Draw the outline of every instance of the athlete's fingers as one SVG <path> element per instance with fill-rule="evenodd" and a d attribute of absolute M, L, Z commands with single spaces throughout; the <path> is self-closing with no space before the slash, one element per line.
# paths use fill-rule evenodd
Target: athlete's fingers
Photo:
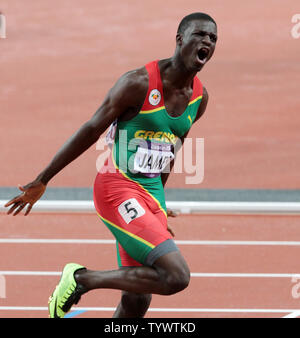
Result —
<path fill-rule="evenodd" d="M 21 202 L 16 202 L 8 211 L 7 213 L 8 215 L 12 213 L 16 208 L 20 206 Z"/>
<path fill-rule="evenodd" d="M 17 210 L 13 213 L 13 216 L 15 216 L 23 210 L 23 209 L 26 205 L 26 203 L 21 203 L 18 208 L 19 209 L 15 209 Z"/>
<path fill-rule="evenodd" d="M 27 216 L 30 212 L 32 208 L 33 205 L 29 204 L 24 215 L 25 216 Z"/>
<path fill-rule="evenodd" d="M 171 226 L 168 224 L 167 229 L 174 238 L 175 236 L 175 234 Z"/>
<path fill-rule="evenodd" d="M 21 197 L 20 195 L 19 195 L 15 197 L 9 201 L 3 206 L 6 207 L 7 207 L 15 203 L 19 203 L 21 200 L 22 202 Z"/>
<path fill-rule="evenodd" d="M 26 191 L 25 187 L 24 187 L 19 184 L 18 185 L 19 190 L 22 190 L 20 191 L 25 192 Z"/>
<path fill-rule="evenodd" d="M 22 194 L 18 194 L 20 195 L 16 196 L 5 204 L 4 207 L 7 207 L 15 203 L 23 202 L 23 198 L 25 190 L 24 187 L 19 184 L 18 186 L 19 190 L 20 190 L 24 193 Z"/>
<path fill-rule="evenodd" d="M 180 214 L 179 213 L 174 211 L 175 210 L 170 209 L 167 209 L 167 216 L 170 217 L 176 217 Z"/>

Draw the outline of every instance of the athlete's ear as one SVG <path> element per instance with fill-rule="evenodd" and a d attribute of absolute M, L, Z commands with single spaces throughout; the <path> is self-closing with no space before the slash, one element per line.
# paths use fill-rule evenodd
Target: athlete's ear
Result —
<path fill-rule="evenodd" d="M 176 44 L 180 46 L 182 45 L 182 43 L 183 37 L 181 33 L 177 33 L 176 38 Z"/>

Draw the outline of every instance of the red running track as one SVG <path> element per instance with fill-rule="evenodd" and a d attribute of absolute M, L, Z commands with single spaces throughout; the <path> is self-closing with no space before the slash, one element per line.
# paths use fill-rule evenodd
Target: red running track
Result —
<path fill-rule="evenodd" d="M 212 244 L 190 244 L 185 242 L 178 245 L 190 266 L 192 277 L 189 287 L 181 293 L 171 296 L 162 296 L 154 295 L 148 317 L 283 317 L 300 309 L 299 299 L 293 297 L 292 291 L 297 291 L 297 280 L 292 280 L 293 274 L 300 273 L 299 261 L 300 249 L 300 239 L 299 216 L 224 216 L 182 215 L 170 221 L 176 233 L 176 241 L 217 241 Z M 59 279 L 59 273 L 67 262 L 75 261 L 94 269 L 113 269 L 117 267 L 114 244 L 60 243 L 25 243 L 29 239 L 112 239 L 110 233 L 96 215 L 86 214 L 73 215 L 69 214 L 33 214 L 26 218 L 19 216 L 13 218 L 0 214 L 1 231 L 0 257 L 5 258 L 0 261 L 0 271 L 15 271 L 17 275 L 5 275 L 6 298 L 0 298 L 0 317 L 47 317 L 46 307 L 48 298 Z M 117 305 L 120 291 L 114 290 L 95 290 L 84 296 L 78 306 L 98 308 L 96 312 L 89 309 L 78 317 L 111 317 L 113 308 Z M 30 274 L 34 271 L 47 273 L 44 275 L 20 275 L 20 270 Z M 15 243 L 14 239 L 23 239 L 23 243 Z M 196 273 L 205 273 L 209 275 L 197 277 Z M 11 243 L 4 243 L 3 239 L 11 239 Z M 228 241 L 235 241 L 235 245 L 229 245 Z M 57 272 L 57 275 L 49 275 L 49 272 Z M 259 241 L 263 241 L 265 245 L 259 245 Z M 222 275 L 230 272 L 230 277 Z M 250 277 L 242 274 L 255 274 Z M 221 273 L 216 277 L 212 273 Z M 14 309 L 7 310 L 7 306 Z"/>
<path fill-rule="evenodd" d="M 79 0 L 71 8 L 69 0 L 61 0 L 59 6 L 54 6 L 51 0 L 18 2 L 2 0 L 1 9 L 7 16 L 9 37 L 1 42 L 1 78 L 0 103 L 2 112 L 0 143 L 4 145 L 1 150 L 1 186 L 14 186 L 19 183 L 25 184 L 38 174 L 65 140 L 93 114 L 116 79 L 125 72 L 138 67 L 152 59 L 168 57 L 173 53 L 175 34 L 179 20 L 187 13 L 199 10 L 199 1 L 158 1 L 144 2 L 133 0 L 130 9 L 125 1 L 107 2 L 100 5 L 96 0 Z M 205 137 L 205 179 L 200 188 L 298 189 L 300 163 L 299 144 L 299 41 L 291 37 L 291 16 L 299 11 L 299 3 L 295 0 L 287 0 L 284 7 L 278 1 L 272 0 L 267 8 L 261 0 L 246 2 L 228 0 L 225 7 L 220 2 L 212 1 L 201 4 L 201 10 L 211 14 L 218 22 L 220 37 L 214 59 L 199 76 L 209 91 L 211 100 L 205 116 L 192 128 L 190 137 Z M 151 307 L 179 308 L 284 309 L 299 309 L 299 300 L 291 296 L 293 285 L 291 278 L 270 277 L 266 278 L 193 277 L 189 288 L 180 294 L 170 297 L 154 296 Z M 243 245 L 235 246 L 219 245 L 184 245 L 180 246 L 193 272 L 246 273 L 299 273 L 299 246 L 281 245 Z M 181 216 L 172 222 L 176 231 L 176 238 L 181 240 L 296 241 L 300 238 L 299 217 L 280 217 L 198 216 Z M 67 261 L 76 260 L 93 268 L 114 268 L 116 264 L 113 245 L 59 244 L 0 244 L 0 271 L 59 271 Z M 34 214 L 27 218 L 0 216 L 0 238 L 111 238 L 109 233 L 94 215 L 40 215 Z M 0 298 L 0 309 L 6 306 L 46 306 L 48 296 L 57 282 L 59 276 L 5 276 L 6 298 Z M 95 146 L 51 181 L 53 186 L 92 186 L 96 171 L 95 162 L 100 153 Z M 242 317 L 257 316 L 284 316 L 288 312 L 149 312 L 148 316 Z M 120 292 L 99 290 L 85 296 L 79 306 L 115 307 Z M 46 317 L 46 310 L 33 311 L 0 310 L 1 317 Z M 187 188 L 184 176 L 172 175 L 167 187 L 174 188 Z M 81 316 L 111 316 L 111 312 L 88 311 Z M 159 9 L 153 17 L 153 7 Z M 52 24 L 45 31 L 47 21 Z"/>

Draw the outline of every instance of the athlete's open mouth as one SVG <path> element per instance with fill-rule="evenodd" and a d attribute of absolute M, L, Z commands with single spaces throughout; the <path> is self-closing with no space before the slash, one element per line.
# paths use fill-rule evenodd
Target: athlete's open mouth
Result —
<path fill-rule="evenodd" d="M 202 47 L 198 52 L 198 56 L 199 60 L 203 63 L 205 62 L 209 54 L 209 48 L 205 47 Z"/>

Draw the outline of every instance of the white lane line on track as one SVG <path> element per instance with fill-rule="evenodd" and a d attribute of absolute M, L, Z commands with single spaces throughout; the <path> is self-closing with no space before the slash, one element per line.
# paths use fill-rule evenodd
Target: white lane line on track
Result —
<path fill-rule="evenodd" d="M 208 202 L 202 201 L 166 201 L 167 207 L 179 211 L 183 214 L 197 213 L 208 214 L 248 214 L 252 215 L 263 214 L 284 214 L 288 215 L 293 214 L 300 215 L 300 202 L 241 202 L 237 201 L 233 202 L 226 202 L 221 201 L 217 202 L 212 201 Z M 95 207 L 93 201 L 81 200 L 40 200 L 35 205 L 32 211 L 35 212 L 44 212 L 63 213 L 67 212 L 78 213 L 91 213 L 95 214 Z M 0 200 L 0 212 L 6 212 L 8 209 L 3 207 L 8 200 Z"/>
<path fill-rule="evenodd" d="M 7 244 L 116 244 L 115 240 L 105 239 L 42 239 L 20 238 L 0 238 L 0 243 Z"/>
<path fill-rule="evenodd" d="M 192 278 L 193 277 L 212 277 L 217 278 L 221 277 L 234 278 L 291 278 L 296 277 L 300 278 L 300 274 L 294 273 L 295 274 L 287 273 L 191 273 Z"/>
<path fill-rule="evenodd" d="M 294 313 L 295 311 L 300 312 L 296 309 L 230 309 L 226 308 L 227 309 L 221 308 L 149 308 L 148 312 L 201 312 L 206 313 L 204 312 L 215 313 Z M 0 306 L 0 310 L 5 311 L 3 310 L 18 311 L 48 311 L 48 307 L 41 307 L 19 306 Z M 72 310 L 95 311 L 115 311 L 115 307 L 73 307 Z"/>
<path fill-rule="evenodd" d="M 210 278 L 212 277 L 217 278 L 221 277 L 234 278 L 291 278 L 296 277 L 300 278 L 300 273 L 244 273 L 191 273 L 191 277 L 202 278 Z M 60 276 L 62 272 L 60 271 L 16 271 L 11 270 L 7 271 L 0 271 L 0 275 L 5 276 Z"/>
<path fill-rule="evenodd" d="M 235 240 L 237 241 L 211 240 L 175 240 L 175 243 L 179 245 L 196 245 L 235 246 L 291 246 L 300 246 L 300 241 L 243 241 Z M 0 243 L 5 244 L 115 244 L 115 240 L 111 239 L 52 239 L 14 238 L 0 238 Z"/>
<path fill-rule="evenodd" d="M 281 318 L 296 318 L 300 316 L 300 311 L 298 310 L 299 311 L 295 311 Z"/>

